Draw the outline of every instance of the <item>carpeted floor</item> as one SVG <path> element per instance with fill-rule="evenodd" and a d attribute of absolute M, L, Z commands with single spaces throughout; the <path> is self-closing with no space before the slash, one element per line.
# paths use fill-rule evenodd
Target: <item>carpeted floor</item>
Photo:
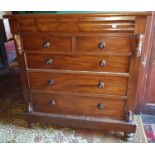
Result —
<path fill-rule="evenodd" d="M 143 123 L 144 127 L 148 142 L 151 143 L 155 143 L 155 116 L 153 115 L 148 115 L 142 114 L 141 116 Z"/>
<path fill-rule="evenodd" d="M 144 127 L 147 138 L 147 141 L 150 143 L 155 143 L 155 124 L 144 124 Z"/>
<path fill-rule="evenodd" d="M 127 142 L 124 138 L 121 133 L 107 132 L 105 133 L 100 131 L 92 130 L 78 129 L 64 128 L 52 126 L 53 127 L 42 126 L 36 125 L 35 128 L 31 129 L 27 128 L 27 125 L 25 121 L 22 117 L 22 115 L 21 115 L 25 108 L 24 104 L 21 104 L 21 101 L 14 103 L 10 103 L 9 101 L 1 100 L 0 103 L 0 142 L 3 143 L 39 143 L 37 142 L 46 143 L 120 143 Z M 133 140 L 129 142 L 143 143 L 147 141 L 146 140 L 142 123 L 140 117 L 136 116 L 135 115 L 135 119 L 137 126 L 137 130 Z"/>

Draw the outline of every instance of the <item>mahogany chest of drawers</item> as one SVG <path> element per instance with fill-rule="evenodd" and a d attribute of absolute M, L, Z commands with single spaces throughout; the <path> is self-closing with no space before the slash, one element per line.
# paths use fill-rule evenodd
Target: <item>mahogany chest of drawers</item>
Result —
<path fill-rule="evenodd" d="M 54 15 L 50 14 L 44 15 L 20 15 L 4 16 L 9 19 L 11 28 L 16 44 L 17 52 L 21 73 L 21 77 L 23 88 L 24 97 L 27 104 L 27 110 L 24 115 L 29 124 L 37 122 L 72 127 L 106 130 L 122 131 L 126 133 L 134 133 L 136 129 L 136 125 L 134 124 L 133 115 L 138 107 L 136 100 L 138 77 L 139 66 L 141 58 L 142 45 L 145 32 L 146 21 L 149 14 L 148 12 L 132 13 L 117 13 L 95 14 L 78 14 Z"/>

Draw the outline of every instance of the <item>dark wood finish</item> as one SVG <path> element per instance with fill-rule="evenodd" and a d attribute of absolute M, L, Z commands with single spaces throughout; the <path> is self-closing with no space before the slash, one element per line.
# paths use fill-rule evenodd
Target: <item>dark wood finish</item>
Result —
<path fill-rule="evenodd" d="M 116 131 L 121 131 L 127 133 L 131 133 L 135 132 L 136 128 L 136 125 L 131 123 L 120 120 L 114 119 L 110 119 L 106 118 L 82 116 L 70 115 L 51 114 L 50 115 L 45 113 L 34 112 L 30 113 L 25 113 L 23 114 L 25 118 L 29 124 L 41 122 L 40 123 L 46 124 L 44 123 L 50 124 L 69 127 L 68 126 L 76 128 L 96 129 L 98 130 L 107 131 L 111 130 Z"/>
<path fill-rule="evenodd" d="M 155 53 L 155 48 L 154 44 L 155 40 L 155 13 L 153 12 L 151 16 L 149 16 L 146 27 L 146 33 L 144 42 L 144 46 L 143 50 L 142 59 L 140 67 L 140 75 L 138 89 L 138 95 L 137 102 L 138 102 L 140 106 L 138 110 L 138 111 L 143 113 L 146 114 L 155 115 L 155 91 L 154 87 L 155 79 L 154 75 L 155 75 Z"/>
<path fill-rule="evenodd" d="M 147 103 L 151 103 L 153 107 L 153 103 L 154 105 L 153 111 L 154 109 L 155 111 L 155 89 L 154 85 L 155 81 L 155 43 L 154 45 L 155 41 L 155 14 L 154 12 L 152 21 L 153 23 L 153 29 L 152 33 L 153 33 L 152 43 L 150 57 L 149 64 L 148 73 L 147 82 L 146 89 L 147 89 L 145 101 Z M 155 115 L 155 112 L 154 113 Z"/>
<path fill-rule="evenodd" d="M 126 35 L 128 36 L 120 36 L 122 37 L 116 36 L 107 37 L 101 36 L 100 37 L 98 36 L 81 36 L 76 37 L 76 45 L 75 50 L 81 52 L 79 51 L 99 52 L 107 52 L 105 51 L 114 52 L 131 52 L 132 50 L 132 44 L 133 38 L 134 37 Z M 100 43 L 104 43 L 105 45 L 105 47 L 101 48 L 99 47 Z"/>
<path fill-rule="evenodd" d="M 146 22 L 150 12 L 129 13 L 124 13 L 89 14 L 67 15 L 20 15 L 6 16 L 10 21 L 12 33 L 19 35 L 19 33 L 21 38 L 16 37 L 19 56 L 25 59 L 20 64 L 24 71 L 22 79 L 27 80 L 22 84 L 29 92 L 24 94 L 31 99 L 29 106 L 32 110 L 24 114 L 26 120 L 30 123 L 36 122 L 49 123 L 64 126 L 90 128 L 104 130 L 110 130 L 123 131 L 126 133 L 134 133 L 136 127 L 133 121 L 129 121 L 132 115 L 138 107 L 137 101 L 137 87 L 141 57 L 142 40 L 138 38 L 144 34 Z"/>
<path fill-rule="evenodd" d="M 18 63 L 20 64 L 20 74 L 21 80 L 23 91 L 23 95 L 26 105 L 27 103 L 27 107 L 26 111 L 29 112 L 33 111 L 32 110 L 32 107 L 30 98 L 31 98 L 30 94 L 30 90 L 28 78 L 26 70 L 26 66 L 25 55 L 23 52 L 20 51 L 22 51 L 20 36 L 19 34 L 15 34 L 14 38 L 15 42 L 15 44 L 17 52 Z"/>
<path fill-rule="evenodd" d="M 88 32 L 88 30 L 91 32 L 123 32 L 121 33 L 127 32 L 129 33 L 134 32 L 134 26 L 129 26 L 132 25 L 135 21 L 135 17 L 138 16 L 146 16 L 151 14 L 151 12 L 147 12 L 147 13 L 140 12 L 132 13 L 133 12 L 124 13 L 120 12 L 120 13 L 109 13 L 86 14 L 70 14 L 60 15 L 61 17 L 58 17 L 59 15 L 49 14 L 40 15 L 36 14 L 29 15 L 28 19 L 26 15 L 17 15 L 11 16 L 7 15 L 3 17 L 8 18 L 9 18 L 13 24 L 12 28 L 12 32 L 16 33 L 21 31 L 24 32 L 50 32 L 48 31 L 55 32 Z M 16 26 L 15 27 L 15 23 L 12 19 L 18 20 L 18 22 L 16 22 Z M 118 27 L 116 22 L 123 23 L 121 27 L 118 23 Z M 128 22 L 127 26 L 123 26 L 127 23 L 125 22 Z M 116 24 L 113 27 L 112 24 Z M 110 26 L 107 27 L 108 23 Z M 104 23 L 106 24 L 104 26 L 103 22 Z M 82 22 L 81 24 L 80 26 L 80 22 Z M 89 24 L 87 23 L 90 22 Z M 98 22 L 99 24 L 96 23 Z M 17 29 L 18 26 L 18 31 Z"/>
<path fill-rule="evenodd" d="M 130 64 L 130 76 L 128 84 L 128 93 L 127 95 L 128 97 L 126 111 L 127 109 L 127 112 L 131 111 L 136 113 L 137 109 L 138 109 L 137 94 L 138 83 L 139 73 L 139 68 L 141 60 L 141 53 L 137 55 L 137 53 L 136 48 L 133 52 L 133 53 Z M 134 31 L 135 35 L 145 34 L 143 33 L 145 33 L 144 29 L 145 31 L 146 22 L 146 18 L 139 16 L 137 18 L 136 16 L 135 29 L 135 33 Z M 136 42 L 136 38 L 135 41 L 134 46 L 137 47 L 137 44 L 140 44 Z M 138 39 L 139 41 L 141 40 L 139 39 Z"/>
<path fill-rule="evenodd" d="M 101 117 L 108 116 L 115 117 L 124 119 L 123 118 L 124 116 L 125 104 L 125 100 L 121 99 L 110 99 L 102 97 L 90 97 L 82 96 L 68 95 L 49 93 L 32 93 L 32 98 L 34 111 L 36 112 L 51 113 L 60 114 L 77 115 L 82 116 L 80 115 L 95 116 Z M 102 109 L 98 106 L 103 105 L 103 109 Z M 75 99 L 76 97 L 76 101 Z"/>
<path fill-rule="evenodd" d="M 21 35 L 24 37 L 22 37 L 23 43 L 23 47 L 25 51 L 32 51 L 43 50 L 43 52 L 48 51 L 52 52 L 52 51 L 56 52 L 63 51 L 71 51 L 72 49 L 72 38 L 68 36 L 54 36 L 47 34 L 49 35 L 41 34 L 25 34 Z M 46 42 L 47 43 L 49 43 L 49 47 L 45 47 Z"/>
<path fill-rule="evenodd" d="M 151 63 L 150 66 L 149 71 L 148 75 L 149 73 L 148 86 L 147 99 L 146 99 L 148 103 L 154 103 L 155 105 L 155 89 L 154 85 L 155 75 L 155 61 L 149 63 Z"/>
<path fill-rule="evenodd" d="M 72 93 L 73 92 L 87 93 L 98 94 L 105 94 L 118 95 L 125 96 L 126 94 L 127 84 L 128 78 L 122 77 L 107 76 L 99 75 L 93 75 L 73 74 L 65 73 L 45 72 L 29 72 L 29 78 L 30 84 L 32 89 L 41 90 L 55 91 L 68 92 Z M 54 81 L 53 84 L 49 85 L 48 82 L 49 80 L 53 80 Z M 99 85 L 101 81 L 103 83 L 103 87 L 100 88 Z"/>
<path fill-rule="evenodd" d="M 108 55 L 91 55 L 71 54 L 47 54 L 37 53 L 39 54 L 33 53 L 27 53 L 26 55 L 27 61 L 27 65 L 29 69 L 52 69 L 67 70 L 92 71 L 109 72 L 113 72 L 128 73 L 129 71 L 129 65 L 130 57 L 126 56 Z M 48 61 L 51 61 L 51 63 L 48 63 Z"/>

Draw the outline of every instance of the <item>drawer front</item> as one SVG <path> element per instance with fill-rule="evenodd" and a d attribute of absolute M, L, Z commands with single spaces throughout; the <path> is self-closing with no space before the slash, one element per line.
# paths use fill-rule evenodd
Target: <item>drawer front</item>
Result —
<path fill-rule="evenodd" d="M 104 36 L 80 36 L 76 37 L 76 51 L 81 52 L 79 51 L 83 52 L 87 51 L 92 52 L 130 52 L 132 51 L 132 47 L 133 37 L 129 36 L 106 36 L 108 37 Z"/>
<path fill-rule="evenodd" d="M 36 53 L 39 49 L 40 51 L 38 52 L 44 51 L 48 51 L 52 52 L 50 51 L 58 52 L 60 51 L 67 52 L 72 50 L 72 41 L 71 37 L 67 36 L 54 36 L 50 35 L 36 34 L 24 34 L 22 35 L 24 50 L 27 51 L 36 51 Z"/>
<path fill-rule="evenodd" d="M 134 32 L 135 24 L 135 16 L 108 16 L 88 15 L 81 14 L 80 16 L 78 15 L 72 16 L 67 15 L 66 17 L 61 15 L 62 16 L 53 16 L 49 17 L 45 16 L 43 17 L 25 18 L 18 18 L 18 25 L 18 29 L 23 32 L 87 32 L 112 33 L 129 33 Z M 11 26 L 13 25 L 11 21 Z"/>
<path fill-rule="evenodd" d="M 128 78 L 120 77 L 106 76 L 100 75 L 76 74 L 66 73 L 46 72 L 28 72 L 30 83 L 32 89 L 39 90 L 55 91 L 68 92 L 83 93 L 102 94 L 121 95 L 126 95 L 127 84 Z"/>
<path fill-rule="evenodd" d="M 111 99 L 100 97 L 92 97 L 82 96 L 68 95 L 49 93 L 32 93 L 32 99 L 33 103 L 34 111 L 38 112 L 49 113 L 65 114 L 74 115 L 83 115 L 98 116 L 100 117 L 105 116 L 118 117 L 122 118 L 124 114 L 125 104 L 125 100 L 121 99 Z M 75 99 L 76 97 L 76 101 Z"/>
<path fill-rule="evenodd" d="M 43 69 L 47 69 L 74 70 L 92 71 L 111 72 L 117 72 L 128 73 L 129 71 L 129 66 L 130 58 L 127 56 L 118 56 L 110 55 L 112 56 L 106 55 L 108 56 L 96 55 L 86 55 L 66 54 L 42 54 L 28 53 L 26 54 L 27 60 L 28 68 Z"/>

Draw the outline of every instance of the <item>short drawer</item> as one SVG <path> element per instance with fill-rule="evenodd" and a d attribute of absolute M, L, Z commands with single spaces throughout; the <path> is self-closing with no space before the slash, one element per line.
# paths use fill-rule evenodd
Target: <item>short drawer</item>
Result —
<path fill-rule="evenodd" d="M 39 52 L 48 51 L 53 52 L 51 51 L 57 52 L 64 51 L 62 52 L 67 52 L 72 50 L 72 40 L 70 36 L 55 36 L 43 34 L 38 34 L 40 33 L 36 34 L 35 33 L 33 34 L 23 34 L 22 37 L 24 49 L 26 51 L 34 51 L 38 52 L 39 49 Z"/>
<path fill-rule="evenodd" d="M 103 116 L 114 117 L 124 118 L 125 103 L 126 101 L 122 99 L 114 99 L 99 97 L 84 96 L 68 95 L 61 94 L 47 93 L 32 93 L 32 99 L 34 110 L 35 112 L 50 113 L 62 114 L 77 115 L 83 115 L 105 117 Z"/>
<path fill-rule="evenodd" d="M 36 90 L 56 91 L 66 92 L 85 93 L 101 94 L 120 95 L 126 95 L 127 90 L 127 86 L 128 78 L 124 77 L 118 77 L 103 75 L 86 74 L 68 73 L 48 72 L 38 72 L 32 71 L 28 73 L 31 89 Z"/>
<path fill-rule="evenodd" d="M 131 36 L 79 36 L 77 37 L 76 38 L 76 51 L 81 52 L 113 52 L 130 52 L 132 51 L 133 37 Z"/>
<path fill-rule="evenodd" d="M 101 55 L 90 55 L 62 54 L 41 54 L 31 53 L 27 53 L 26 56 L 27 60 L 28 68 L 37 69 L 49 69 L 68 70 L 88 71 L 113 72 L 129 73 L 129 69 L 130 57 L 126 56 L 106 55 L 105 56 Z"/>

